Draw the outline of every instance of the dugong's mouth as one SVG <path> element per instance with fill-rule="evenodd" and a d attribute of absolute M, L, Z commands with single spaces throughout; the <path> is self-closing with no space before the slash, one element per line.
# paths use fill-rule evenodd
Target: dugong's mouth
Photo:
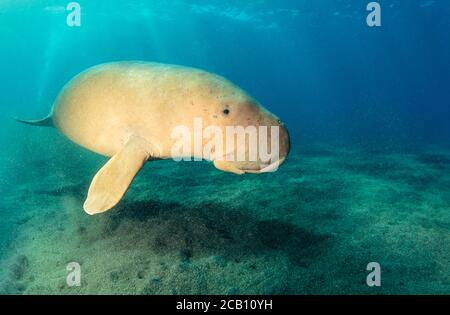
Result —
<path fill-rule="evenodd" d="M 269 165 L 264 167 L 259 170 L 247 170 L 243 169 L 242 171 L 253 174 L 268 173 L 277 171 L 279 167 L 285 160 L 285 158 L 281 158 L 281 159 Z"/>
<path fill-rule="evenodd" d="M 277 171 L 279 167 L 285 160 L 285 158 L 283 158 L 279 160 L 260 170 L 260 173 L 264 173 L 273 172 Z"/>

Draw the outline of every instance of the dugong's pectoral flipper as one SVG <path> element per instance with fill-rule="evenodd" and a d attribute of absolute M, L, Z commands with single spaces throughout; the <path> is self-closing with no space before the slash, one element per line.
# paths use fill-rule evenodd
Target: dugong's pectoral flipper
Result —
<path fill-rule="evenodd" d="M 132 181 L 150 155 L 145 149 L 142 139 L 137 137 L 131 137 L 120 151 L 115 154 L 99 171 L 93 179 L 89 189 L 87 198 L 84 204 L 84 210 L 90 215 L 101 213 L 111 209 L 121 200 Z"/>

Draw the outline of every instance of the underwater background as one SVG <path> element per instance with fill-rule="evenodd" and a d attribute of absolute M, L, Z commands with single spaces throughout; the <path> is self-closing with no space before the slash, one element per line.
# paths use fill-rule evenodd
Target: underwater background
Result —
<path fill-rule="evenodd" d="M 416 294 L 450 294 L 450 2 L 446 0 L 381 0 L 382 27 L 369 27 L 366 22 L 368 0 L 297 0 L 121 1 L 81 0 L 81 27 L 69 27 L 66 22 L 68 1 L 1 0 L 0 5 L 0 148 L 0 292 L 4 294 Z M 105 214 L 89 217 L 81 208 L 92 177 L 107 160 L 74 144 L 53 129 L 20 125 L 11 118 L 45 118 L 58 92 L 67 81 L 90 66 L 114 60 L 143 60 L 197 67 L 223 75 L 243 88 L 286 123 L 291 133 L 292 148 L 289 160 L 275 173 L 242 177 L 219 172 L 206 162 L 176 163 L 171 160 L 146 163 L 120 205 Z M 382 286 L 370 288 L 366 283 L 367 263 L 378 262 L 382 269 Z M 69 287 L 66 282 L 68 262 L 81 264 L 81 286 Z"/>

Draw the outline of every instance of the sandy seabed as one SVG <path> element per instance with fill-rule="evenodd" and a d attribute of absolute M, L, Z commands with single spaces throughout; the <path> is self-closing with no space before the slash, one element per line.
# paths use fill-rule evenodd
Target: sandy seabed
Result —
<path fill-rule="evenodd" d="M 103 215 L 89 216 L 83 212 L 82 206 L 91 178 L 106 160 L 86 151 L 47 131 L 38 131 L 49 140 L 38 145 L 47 147 L 48 152 L 23 160 L 9 159 L 9 177 L 4 177 L 0 213 L 0 292 L 4 294 L 345 294 L 386 294 L 401 293 L 450 294 L 450 148 L 436 146 L 409 150 L 372 150 L 320 144 L 293 151 L 288 161 L 274 174 L 236 176 L 216 171 L 210 163 L 162 161 L 147 163 L 118 207 Z M 382 287 L 371 288 L 366 285 L 366 267 L 369 262 L 379 262 L 382 269 Z M 69 287 L 66 283 L 68 262 L 78 262 L 81 266 L 81 287 Z M 22 149 L 22 154 L 30 157 L 37 147 L 31 144 Z"/>

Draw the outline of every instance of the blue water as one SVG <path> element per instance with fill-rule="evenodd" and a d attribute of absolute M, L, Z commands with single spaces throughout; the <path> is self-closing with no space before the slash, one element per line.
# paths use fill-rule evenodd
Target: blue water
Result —
<path fill-rule="evenodd" d="M 223 75 L 246 90 L 272 112 L 280 116 L 289 128 L 296 151 L 318 143 L 342 146 L 372 148 L 448 146 L 450 136 L 450 2 L 446 0 L 381 0 L 382 27 L 369 27 L 366 22 L 368 0 L 277 0 L 269 1 L 215 0 L 203 1 L 197 0 L 151 1 L 81 0 L 81 27 L 69 27 L 66 22 L 68 1 L 3 0 L 0 4 L 0 125 L 0 142 L 2 146 L 0 175 L 3 185 L 12 189 L 28 163 L 35 159 L 29 155 L 42 146 L 46 149 L 37 156 L 45 161 L 47 147 L 52 145 L 47 138 L 32 139 L 10 117 L 35 118 L 45 117 L 62 86 L 75 75 L 89 67 L 104 62 L 123 60 L 142 60 L 196 67 Z M 17 229 L 5 224 L 1 231 L 2 246 L 11 246 Z M 443 224 L 448 232 L 448 222 Z M 33 167 L 40 165 L 38 160 Z"/>
<path fill-rule="evenodd" d="M 450 45 L 448 31 L 450 24 L 450 5 L 443 0 L 382 1 L 382 27 L 369 28 L 366 23 L 366 1 L 298 1 L 128 1 L 126 5 L 120 1 L 82 1 L 82 27 L 67 27 L 66 20 L 65 1 L 2 1 L 1 8 L 1 104 L 4 118 L 9 115 L 43 116 L 47 113 L 58 91 L 71 77 L 90 66 L 107 61 L 137 59 L 194 66 L 224 75 L 244 88 L 287 122 L 294 135 L 332 140 L 341 139 L 363 142 L 371 140 L 386 142 L 448 141 L 450 133 L 449 115 Z"/>

